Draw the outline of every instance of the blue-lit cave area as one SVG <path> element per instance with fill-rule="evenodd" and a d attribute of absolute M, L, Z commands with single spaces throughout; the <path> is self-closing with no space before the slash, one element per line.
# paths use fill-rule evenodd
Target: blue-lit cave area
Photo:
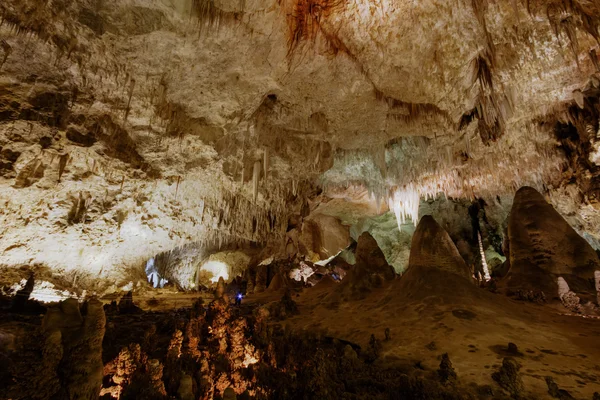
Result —
<path fill-rule="evenodd" d="M 0 400 L 289 400 L 511 400 L 600 400 L 600 3 L 596 0 L 418 0 L 0 0 Z"/>

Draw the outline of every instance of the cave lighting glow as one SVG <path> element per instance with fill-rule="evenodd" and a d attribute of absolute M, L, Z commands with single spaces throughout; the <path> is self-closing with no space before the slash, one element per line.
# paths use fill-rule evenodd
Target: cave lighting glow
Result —
<path fill-rule="evenodd" d="M 315 265 L 321 266 L 325 266 L 341 253 L 342 252 L 341 250 L 336 254 L 335 254 L 330 257 L 326 259 L 315 262 Z"/>
<path fill-rule="evenodd" d="M 211 272 L 213 276 L 211 279 L 211 283 L 217 283 L 222 276 L 224 280 L 227 281 L 229 277 L 229 266 L 221 261 L 208 261 L 202 265 L 201 269 L 207 271 Z"/>

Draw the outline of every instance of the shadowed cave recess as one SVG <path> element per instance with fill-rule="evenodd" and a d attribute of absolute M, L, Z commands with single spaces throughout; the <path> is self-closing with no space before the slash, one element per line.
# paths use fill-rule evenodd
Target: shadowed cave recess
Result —
<path fill-rule="evenodd" d="M 43 399 L 228 399 L 600 399 L 600 3 L 596 0 L 1 0 L 0 5 L 0 400 Z"/>

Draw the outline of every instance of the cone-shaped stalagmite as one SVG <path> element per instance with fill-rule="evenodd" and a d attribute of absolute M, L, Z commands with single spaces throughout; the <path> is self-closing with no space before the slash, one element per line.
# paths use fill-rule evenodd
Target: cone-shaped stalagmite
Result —
<path fill-rule="evenodd" d="M 382 251 L 379 247 L 377 242 L 369 232 L 363 232 L 359 238 L 357 243 L 356 254 L 356 265 L 363 265 L 369 272 L 382 274 L 386 280 L 393 279 L 395 275 L 394 269 L 389 265 Z"/>
<path fill-rule="evenodd" d="M 541 290 L 552 296 L 556 295 L 558 288 L 556 283 L 558 276 L 563 276 L 569 283 L 571 289 L 578 293 L 582 290 L 589 290 L 587 280 L 594 278 L 594 271 L 600 269 L 600 262 L 597 255 L 593 249 L 536 190 L 530 187 L 524 187 L 517 191 L 511 211 L 508 225 L 510 270 L 503 284 L 510 288 L 519 288 Z"/>
<path fill-rule="evenodd" d="M 359 238 L 356 251 L 356 263 L 349 271 L 337 290 L 327 297 L 328 301 L 335 302 L 342 299 L 347 300 L 356 300 L 364 298 L 373 288 L 381 287 L 384 281 L 391 280 L 395 277 L 395 273 L 393 269 L 387 262 L 382 251 L 373 237 L 367 232 L 363 232 Z"/>
<path fill-rule="evenodd" d="M 446 231 L 431 217 L 431 216 L 427 215 L 422 217 L 412 238 L 408 269 L 400 279 L 400 284 L 396 291 L 410 300 L 423 300 L 430 297 L 441 297 L 446 302 L 457 302 L 462 303 L 474 301 L 475 298 L 480 297 L 482 291 L 475 286 L 471 272 Z"/>
<path fill-rule="evenodd" d="M 427 215 L 422 217 L 412 238 L 411 249 L 409 260 L 409 269 L 422 268 L 422 267 L 433 268 L 453 273 L 470 280 L 472 275 L 470 270 L 461 256 L 458 251 L 447 232 L 436 222 L 432 216 Z"/>

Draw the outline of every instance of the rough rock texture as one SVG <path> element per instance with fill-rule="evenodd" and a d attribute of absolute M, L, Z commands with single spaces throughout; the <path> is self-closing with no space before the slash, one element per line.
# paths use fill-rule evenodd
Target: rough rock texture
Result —
<path fill-rule="evenodd" d="M 331 216 L 320 214 L 312 215 L 303 222 L 302 229 L 299 240 L 301 254 L 306 254 L 313 259 L 316 254 L 319 259 L 326 259 L 334 256 L 351 244 L 350 240 L 349 228 L 341 224 L 339 220 Z"/>
<path fill-rule="evenodd" d="M 493 373 L 492 377 L 501 387 L 509 392 L 512 398 L 519 399 L 524 391 L 524 385 L 519 371 L 521 367 L 519 363 L 514 359 L 510 357 L 505 357 L 502 361 L 502 365 L 499 370 Z"/>
<path fill-rule="evenodd" d="M 432 268 L 458 275 L 471 281 L 472 273 L 460 255 L 456 247 L 445 230 L 430 216 L 427 215 L 422 217 L 413 236 L 409 261 L 409 269 Z"/>
<path fill-rule="evenodd" d="M 364 232 L 358 239 L 355 254 L 356 258 L 355 267 L 360 266 L 364 267 L 369 273 L 373 273 L 382 274 L 383 278 L 387 280 L 393 279 L 395 275 L 393 268 L 388 263 L 376 240 L 368 232 Z"/>
<path fill-rule="evenodd" d="M 595 251 L 561 216 L 534 188 L 524 187 L 517 191 L 509 219 L 508 234 L 510 249 L 510 269 L 503 284 L 512 289 L 540 290 L 551 296 L 558 292 L 557 277 L 562 276 L 575 293 L 592 291 L 588 280 L 593 279 L 595 270 L 600 269 L 600 261 Z"/>
<path fill-rule="evenodd" d="M 44 318 L 43 325 L 44 334 L 46 338 L 44 362 L 52 365 L 44 365 L 46 369 L 41 376 L 54 373 L 59 385 L 59 391 L 56 395 L 68 398 L 87 399 L 91 400 L 98 398 L 102 384 L 103 371 L 102 354 L 102 345 L 105 329 L 105 316 L 101 302 L 97 300 L 91 300 L 85 303 L 85 315 L 81 314 L 78 302 L 74 299 L 69 299 L 62 302 L 57 306 L 49 308 Z"/>
<path fill-rule="evenodd" d="M 582 228 L 596 241 L 598 170 L 596 162 L 598 63 L 598 5 L 593 2 L 551 2 L 393 1 L 319 2 L 299 0 L 201 1 L 180 0 L 74 1 L 4 0 L 0 7 L 0 164 L 0 265 L 45 264 L 95 290 L 98 282 L 130 281 L 145 259 L 189 242 L 200 248 L 230 244 L 243 247 L 258 243 L 283 247 L 290 215 L 301 213 L 320 191 L 343 198 L 357 186 L 381 212 L 388 207 L 402 220 L 410 216 L 416 222 L 420 198 L 442 194 L 460 199 L 510 193 L 523 184 L 552 188 L 562 213 L 573 209 Z M 573 191 L 564 188 L 572 177 L 577 182 Z M 183 281 L 196 266 L 188 266 Z"/>
<path fill-rule="evenodd" d="M 384 282 L 394 279 L 395 275 L 394 269 L 388 264 L 383 253 L 372 236 L 368 232 L 364 232 L 359 238 L 356 250 L 356 263 L 351 267 L 337 289 L 327 296 L 327 300 L 335 303 L 341 300 L 356 300 L 364 298 L 374 287 L 381 287 Z"/>
<path fill-rule="evenodd" d="M 430 216 L 425 216 L 421 219 L 413 236 L 409 261 L 409 266 L 406 272 L 401 276 L 395 289 L 403 300 L 413 302 L 426 301 L 426 299 L 439 299 L 445 303 L 452 304 L 456 303 L 463 304 L 472 302 L 476 303 L 485 299 L 482 292 L 474 283 L 472 274 L 445 230 Z"/>

